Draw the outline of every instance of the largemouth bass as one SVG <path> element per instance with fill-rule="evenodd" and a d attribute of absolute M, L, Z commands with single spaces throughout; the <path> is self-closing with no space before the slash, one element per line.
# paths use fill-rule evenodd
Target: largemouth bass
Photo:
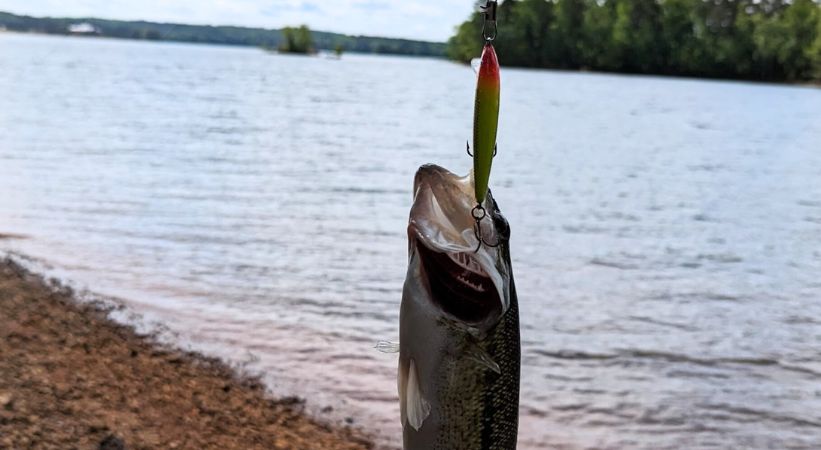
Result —
<path fill-rule="evenodd" d="M 488 242 L 499 242 L 497 247 L 483 245 L 478 248 L 471 211 L 475 205 L 472 176 L 460 177 L 438 166 L 426 164 L 417 171 L 414 186 L 415 196 L 408 225 L 409 263 L 400 312 L 399 373 L 398 383 L 405 450 L 508 450 L 516 448 L 517 438 L 520 371 L 520 345 L 518 307 L 508 247 L 509 227 L 489 192 L 483 205 L 488 213 L 481 231 Z"/>

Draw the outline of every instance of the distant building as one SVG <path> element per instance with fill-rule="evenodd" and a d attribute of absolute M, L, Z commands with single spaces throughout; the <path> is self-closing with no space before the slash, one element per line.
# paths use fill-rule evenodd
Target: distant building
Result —
<path fill-rule="evenodd" d="M 85 35 L 94 34 L 99 34 L 100 30 L 93 25 L 87 22 L 71 24 L 67 27 L 67 31 L 71 34 L 81 34 Z"/>

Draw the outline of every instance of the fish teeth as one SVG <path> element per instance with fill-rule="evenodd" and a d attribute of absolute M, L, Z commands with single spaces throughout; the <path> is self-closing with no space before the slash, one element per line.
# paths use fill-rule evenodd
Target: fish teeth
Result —
<path fill-rule="evenodd" d="M 461 253 L 448 253 L 448 256 L 456 263 L 461 267 L 465 269 L 480 275 L 486 275 L 485 271 L 475 258 L 465 253 L 459 252 Z"/>
<path fill-rule="evenodd" d="M 467 278 L 460 275 L 456 277 L 463 283 L 467 285 L 475 290 L 479 292 L 485 292 L 485 287 L 481 284 L 475 284 L 469 281 Z"/>

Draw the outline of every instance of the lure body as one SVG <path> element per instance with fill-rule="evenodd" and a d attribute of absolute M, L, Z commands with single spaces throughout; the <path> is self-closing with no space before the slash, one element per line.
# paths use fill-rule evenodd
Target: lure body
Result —
<path fill-rule="evenodd" d="M 473 158 L 475 199 L 478 204 L 482 204 L 487 196 L 491 167 L 496 146 L 500 98 L 500 72 L 497 57 L 493 46 L 488 41 L 485 45 L 482 53 L 478 76 L 475 100 L 473 135 Z"/>

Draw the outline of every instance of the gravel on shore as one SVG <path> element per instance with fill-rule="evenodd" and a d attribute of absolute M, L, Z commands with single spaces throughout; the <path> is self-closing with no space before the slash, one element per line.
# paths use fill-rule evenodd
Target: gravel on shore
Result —
<path fill-rule="evenodd" d="M 98 449 L 102 450 L 141 449 L 306 449 L 339 450 L 372 449 L 373 445 L 361 431 L 345 427 L 325 424 L 304 414 L 301 400 L 294 398 L 272 399 L 259 380 L 238 374 L 220 361 L 160 345 L 153 340 L 109 319 L 107 309 L 101 305 L 77 301 L 72 290 L 30 272 L 11 260 L 0 260 L 0 449 Z"/>

